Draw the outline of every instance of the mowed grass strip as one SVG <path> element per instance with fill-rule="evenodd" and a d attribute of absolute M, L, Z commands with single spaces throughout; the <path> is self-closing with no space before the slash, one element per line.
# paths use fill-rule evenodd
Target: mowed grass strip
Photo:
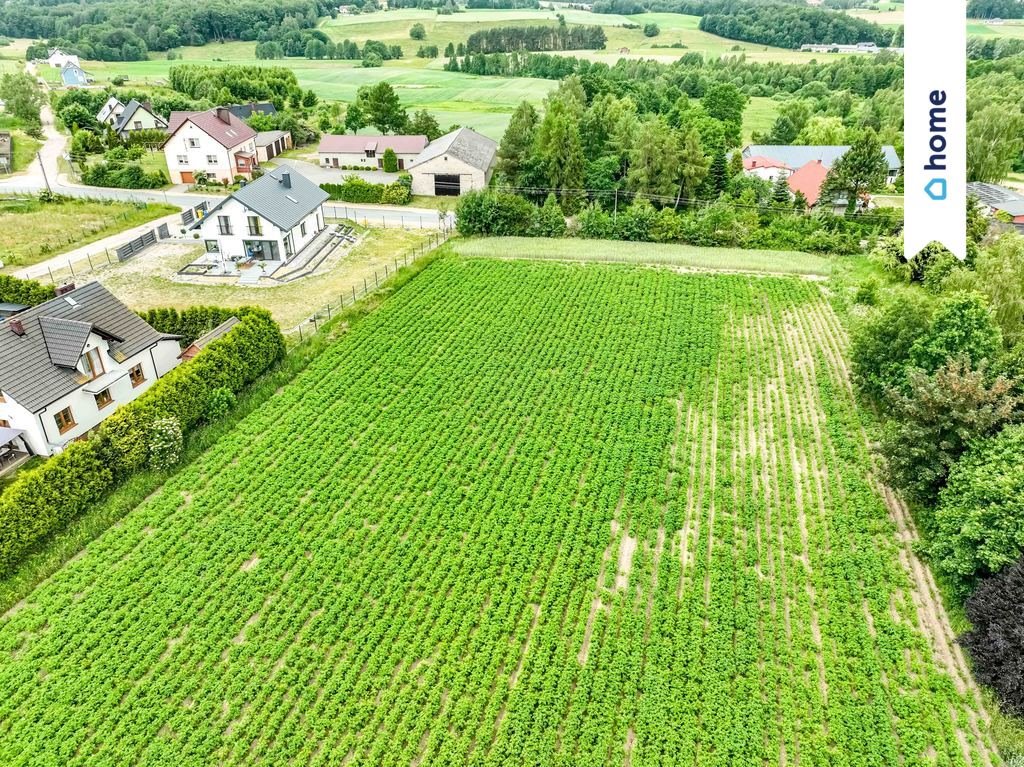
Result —
<path fill-rule="evenodd" d="M 68 199 L 50 203 L 44 203 L 32 198 L 0 198 L 0 258 L 4 263 L 3 272 L 9 272 L 96 241 L 110 235 L 176 212 L 178 207 L 162 204 L 152 204 L 141 206 L 129 203 Z"/>
<path fill-rule="evenodd" d="M 827 258 L 802 252 L 703 247 L 678 244 L 664 244 L 561 238 L 531 238 L 497 237 L 493 238 L 463 239 L 453 241 L 452 247 L 461 255 L 468 257 L 486 257 L 510 259 L 534 259 L 597 262 L 611 262 L 662 265 L 706 270 L 737 271 L 761 273 L 828 276 L 832 270 L 831 261 Z"/>
<path fill-rule="evenodd" d="M 794 278 L 680 274 L 650 268 L 443 258 L 401 288 L 305 370 L 0 618 L 0 763 L 12 767 L 32 764 L 415 765 L 793 764 L 824 765 L 989 765 L 997 763 L 973 702 L 937 655 L 950 649 L 945 635 L 933 646 L 922 610 L 931 606 L 900 564 L 907 551 L 869 477 L 873 466 L 842 366 L 843 335 L 818 285 Z"/>

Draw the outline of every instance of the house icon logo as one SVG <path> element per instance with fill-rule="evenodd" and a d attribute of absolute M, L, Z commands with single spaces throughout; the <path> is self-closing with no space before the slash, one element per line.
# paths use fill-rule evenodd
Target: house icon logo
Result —
<path fill-rule="evenodd" d="M 934 201 L 942 201 L 947 199 L 947 183 L 945 179 L 941 178 L 935 178 L 929 182 L 925 188 L 926 194 Z"/>

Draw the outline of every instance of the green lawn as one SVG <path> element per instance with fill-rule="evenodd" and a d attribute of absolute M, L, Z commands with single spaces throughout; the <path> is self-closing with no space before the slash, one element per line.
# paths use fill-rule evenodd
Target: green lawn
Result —
<path fill-rule="evenodd" d="M 162 172 L 165 177 L 169 179 L 169 173 L 166 160 L 166 156 L 163 151 L 158 150 L 156 151 L 147 151 L 138 162 L 144 171 L 148 173 Z M 86 162 L 91 165 L 98 163 L 103 161 L 103 154 L 93 154 L 86 157 Z M 167 186 L 170 186 L 169 181 Z"/>
<path fill-rule="evenodd" d="M 35 160 L 37 152 L 43 143 L 18 130 L 11 130 L 14 153 L 14 166 L 11 172 L 19 172 L 25 170 Z"/>
<path fill-rule="evenodd" d="M 773 126 L 779 112 L 779 102 L 767 97 L 751 97 L 743 116 L 743 131 L 744 141 L 749 141 L 753 132 L 769 132 Z"/>
<path fill-rule="evenodd" d="M 153 204 L 142 207 L 127 203 L 116 203 L 71 199 L 56 203 L 44 203 L 34 200 L 15 200 L 0 197 L 0 232 L 4 233 L 0 247 L 0 259 L 5 263 L 0 273 L 14 271 L 21 267 L 37 263 L 58 254 L 90 243 L 115 233 L 167 215 L 179 209 L 173 205 Z"/>
<path fill-rule="evenodd" d="M 601 241 L 578 239 L 558 239 L 499 237 L 495 238 L 456 240 L 452 243 L 456 252 L 465 257 L 492 257 L 501 258 L 658 264 L 691 269 L 827 276 L 832 272 L 831 259 L 799 252 L 697 247 L 686 245 Z"/>

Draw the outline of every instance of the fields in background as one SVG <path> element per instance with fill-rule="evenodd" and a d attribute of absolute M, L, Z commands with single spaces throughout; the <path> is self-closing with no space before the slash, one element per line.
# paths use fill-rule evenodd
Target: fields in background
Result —
<path fill-rule="evenodd" d="M 799 279 L 675 274 L 665 269 L 443 259 L 412 281 L 232 431 L 0 619 L 0 758 L 4 762 L 263 765 L 736 764 L 952 765 L 994 765 L 981 709 L 924 570 L 916 570 L 906 516 L 897 506 L 890 512 L 869 479 L 872 466 L 846 377 L 843 333 L 816 283 Z"/>

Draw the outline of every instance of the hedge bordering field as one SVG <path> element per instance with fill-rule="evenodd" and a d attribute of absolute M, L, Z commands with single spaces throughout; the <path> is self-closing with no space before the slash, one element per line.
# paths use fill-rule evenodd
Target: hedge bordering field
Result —
<path fill-rule="evenodd" d="M 79 514 L 130 474 L 146 466 L 150 458 L 151 429 L 156 419 L 175 419 L 182 432 L 206 420 L 214 420 L 222 410 L 224 397 L 236 395 L 282 358 L 285 350 L 284 338 L 267 311 L 250 309 L 232 331 L 209 345 L 200 356 L 172 370 L 135 401 L 124 405 L 102 424 L 96 436 L 88 441 L 73 443 L 36 469 L 21 473 L 0 497 L 0 573 L 7 572 L 32 545 Z"/>

